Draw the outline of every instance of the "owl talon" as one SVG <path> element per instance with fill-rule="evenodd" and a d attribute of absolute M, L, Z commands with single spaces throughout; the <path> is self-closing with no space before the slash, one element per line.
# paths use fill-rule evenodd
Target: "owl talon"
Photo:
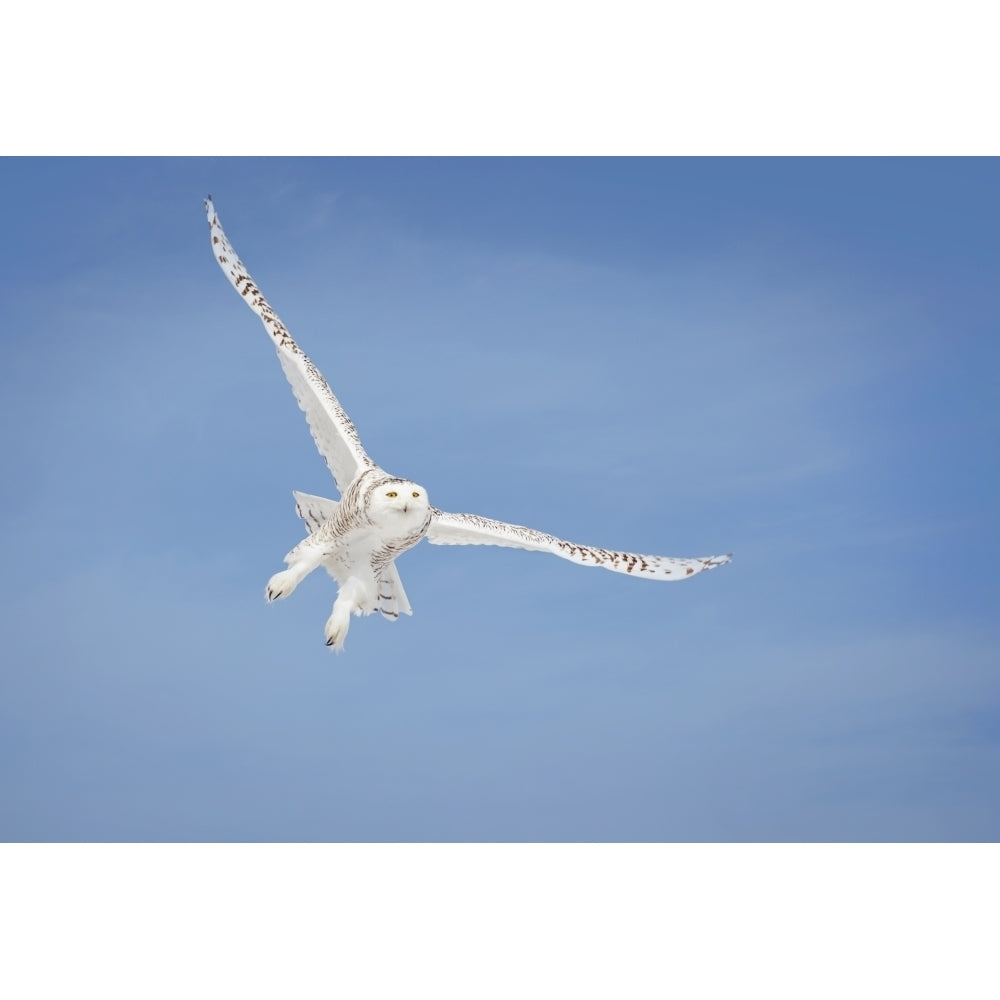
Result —
<path fill-rule="evenodd" d="M 301 576 L 292 570 L 287 570 L 275 574 L 268 582 L 266 589 L 266 598 L 268 603 L 285 598 L 293 592 Z"/>
<path fill-rule="evenodd" d="M 343 651 L 344 644 L 350 625 L 350 610 L 342 607 L 336 609 L 325 624 L 326 645 L 336 652 Z"/>
<path fill-rule="evenodd" d="M 343 650 L 347 632 L 347 627 L 338 627 L 330 628 L 328 624 L 327 633 L 326 646 L 331 648 L 338 653 Z"/>

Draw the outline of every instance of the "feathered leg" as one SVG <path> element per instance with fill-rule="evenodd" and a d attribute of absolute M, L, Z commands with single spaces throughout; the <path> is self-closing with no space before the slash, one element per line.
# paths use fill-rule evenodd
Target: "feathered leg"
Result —
<path fill-rule="evenodd" d="M 336 652 L 342 651 L 349 628 L 351 614 L 362 614 L 365 595 L 365 588 L 362 582 L 354 577 L 350 577 L 339 589 L 338 596 L 332 608 L 332 613 L 325 626 L 326 644 Z"/>
<path fill-rule="evenodd" d="M 322 547 L 309 544 L 311 536 L 294 549 L 284 559 L 289 568 L 272 576 L 268 582 L 266 589 L 266 597 L 268 602 L 289 597 L 305 577 L 321 564 L 323 553 Z"/>

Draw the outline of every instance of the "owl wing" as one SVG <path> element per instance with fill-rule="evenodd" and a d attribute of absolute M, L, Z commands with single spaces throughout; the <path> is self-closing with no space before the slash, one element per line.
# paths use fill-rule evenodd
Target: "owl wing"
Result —
<path fill-rule="evenodd" d="M 362 470 L 375 466 L 362 446 L 357 430 L 319 371 L 299 347 L 261 292 L 230 244 L 221 226 L 212 202 L 209 197 L 205 202 L 214 254 L 227 278 L 261 320 L 274 343 L 282 367 L 300 407 L 304 412 L 313 438 L 342 494 Z"/>
<path fill-rule="evenodd" d="M 293 490 L 293 496 L 296 502 L 296 513 L 304 523 L 307 529 L 307 534 L 313 533 L 334 516 L 339 506 L 339 501 L 329 499 Z"/>
<path fill-rule="evenodd" d="M 447 545 L 477 544 L 519 548 L 550 553 L 585 566 L 595 566 L 645 579 L 672 581 L 682 580 L 700 572 L 729 563 L 731 555 L 691 558 L 680 558 L 612 551 L 580 545 L 522 526 L 492 520 L 478 515 L 448 513 L 432 508 L 432 518 L 426 537 L 432 544 Z"/>

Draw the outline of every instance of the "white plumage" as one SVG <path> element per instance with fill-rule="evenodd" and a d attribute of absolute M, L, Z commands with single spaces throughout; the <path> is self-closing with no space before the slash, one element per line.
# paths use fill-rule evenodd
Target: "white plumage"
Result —
<path fill-rule="evenodd" d="M 339 584 L 338 595 L 325 628 L 327 645 L 341 651 L 352 615 L 367 615 L 377 610 L 392 621 L 412 611 L 394 563 L 397 557 L 426 537 L 432 544 L 451 545 L 473 544 L 503 546 L 550 553 L 574 562 L 652 580 L 678 581 L 729 562 L 731 555 L 691 558 L 640 555 L 580 545 L 522 526 L 497 521 L 473 514 L 451 514 L 431 506 L 423 486 L 385 473 L 365 452 L 355 427 L 319 371 L 297 345 L 238 258 L 221 227 L 210 197 L 206 205 L 214 254 L 224 273 L 245 302 L 261 319 L 276 348 L 280 362 L 317 445 L 341 494 L 340 502 L 295 491 L 296 510 L 309 534 L 284 558 L 288 568 L 272 576 L 265 593 L 269 601 L 289 596 L 303 578 L 322 565 Z"/>

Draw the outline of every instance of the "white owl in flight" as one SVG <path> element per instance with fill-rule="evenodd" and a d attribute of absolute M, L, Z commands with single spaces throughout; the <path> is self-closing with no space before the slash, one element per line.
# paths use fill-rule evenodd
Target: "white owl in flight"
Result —
<path fill-rule="evenodd" d="M 308 574 L 322 565 L 339 584 L 338 595 L 325 627 L 326 643 L 339 652 L 343 647 L 352 615 L 367 615 L 377 611 L 390 620 L 412 613 L 394 561 L 423 538 L 440 545 L 469 544 L 504 546 L 550 553 L 586 566 L 595 566 L 649 580 L 677 581 L 730 562 L 730 555 L 695 558 L 677 558 L 612 551 L 575 544 L 535 530 L 474 515 L 443 512 L 430 504 L 426 490 L 412 481 L 387 474 L 366 454 L 354 425 L 324 379 L 281 322 L 233 250 L 210 199 L 205 201 L 214 255 L 231 284 L 262 321 L 277 350 L 278 357 L 319 450 L 324 457 L 342 498 L 337 501 L 295 492 L 297 514 L 307 524 L 308 536 L 285 556 L 286 569 L 273 575 L 266 586 L 267 601 L 288 597 Z"/>

